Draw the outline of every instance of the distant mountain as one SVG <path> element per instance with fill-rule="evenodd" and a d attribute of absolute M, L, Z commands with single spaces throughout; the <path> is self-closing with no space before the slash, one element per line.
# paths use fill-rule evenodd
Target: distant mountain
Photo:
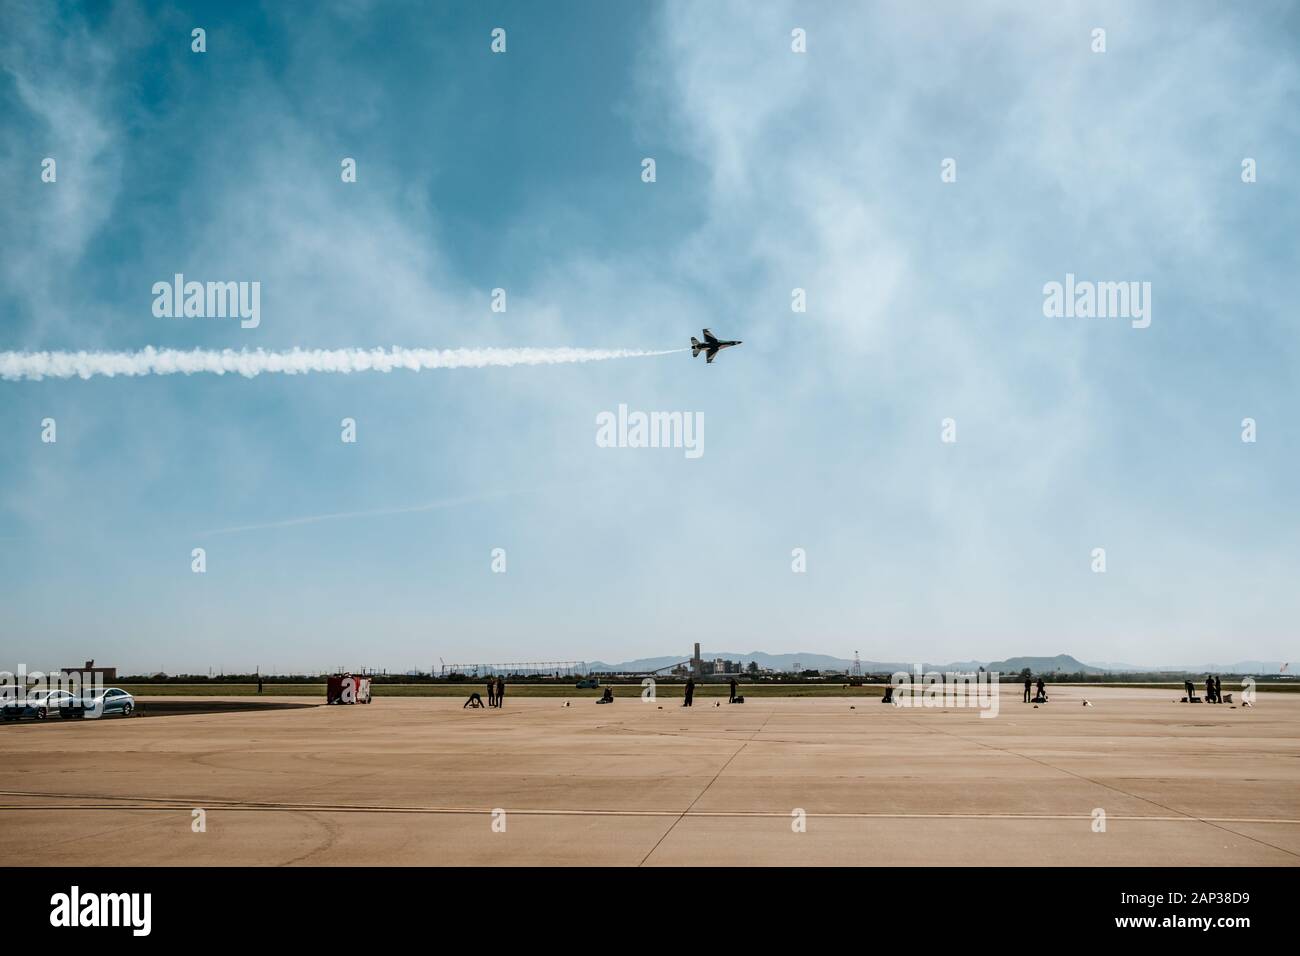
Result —
<path fill-rule="evenodd" d="M 1052 657 L 1015 657 L 1000 661 L 990 662 L 984 665 L 986 670 L 995 671 L 1001 674 L 1018 673 L 1028 667 L 1033 674 L 1045 674 L 1053 672 L 1095 674 L 1104 673 L 1103 669 L 1088 665 L 1067 654 L 1062 654 Z"/>
<path fill-rule="evenodd" d="M 745 665 L 754 660 L 759 666 L 779 670 L 792 670 L 797 663 L 800 670 L 833 670 L 846 671 L 852 667 L 852 661 L 816 653 L 770 654 L 762 652 L 752 651 L 747 653 L 725 652 L 702 654 L 705 659 L 719 658 L 739 661 Z M 865 661 L 862 666 L 866 668 Z"/>
<path fill-rule="evenodd" d="M 593 661 L 587 662 L 586 667 L 589 672 L 624 671 L 646 673 L 669 667 L 684 660 L 679 656 L 645 658 L 617 663 L 611 663 L 600 661 Z"/>

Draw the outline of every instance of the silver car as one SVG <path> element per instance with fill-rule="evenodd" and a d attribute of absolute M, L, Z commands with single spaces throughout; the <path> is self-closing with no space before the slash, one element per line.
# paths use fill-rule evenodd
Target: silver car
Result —
<path fill-rule="evenodd" d="M 14 720 L 26 717 L 37 719 L 45 719 L 51 711 L 62 713 L 62 709 L 70 704 L 75 698 L 70 692 L 63 690 L 40 690 L 27 694 L 24 699 L 7 702 L 3 708 L 3 719 Z"/>

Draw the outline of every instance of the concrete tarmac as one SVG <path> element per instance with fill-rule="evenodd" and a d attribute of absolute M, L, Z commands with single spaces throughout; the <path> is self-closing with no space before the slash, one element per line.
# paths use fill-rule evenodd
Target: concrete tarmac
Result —
<path fill-rule="evenodd" d="M 1296 865 L 1300 860 L 1300 695 L 1260 692 L 1253 708 L 1176 704 L 1174 691 L 1093 687 L 1054 689 L 1046 706 L 1023 705 L 1020 688 L 1005 687 L 996 718 L 962 707 L 894 707 L 864 698 L 752 698 L 742 706 L 701 699 L 688 710 L 675 698 L 644 704 L 628 687 L 614 705 L 596 706 L 597 691 L 576 692 L 568 700 L 508 697 L 503 710 L 467 710 L 450 698 L 379 698 L 367 705 L 0 725 L 0 852 L 12 863 L 176 865 L 1152 865 L 1215 866 Z"/>

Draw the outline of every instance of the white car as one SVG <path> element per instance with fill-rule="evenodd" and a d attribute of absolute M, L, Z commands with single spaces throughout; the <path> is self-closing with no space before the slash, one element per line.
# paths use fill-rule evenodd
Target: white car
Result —
<path fill-rule="evenodd" d="M 135 701 L 131 694 L 119 688 L 108 688 L 100 693 L 79 698 L 68 695 L 68 699 L 62 702 L 59 713 L 63 717 L 75 717 L 96 718 L 112 714 L 119 714 L 130 717 L 135 709 Z"/>

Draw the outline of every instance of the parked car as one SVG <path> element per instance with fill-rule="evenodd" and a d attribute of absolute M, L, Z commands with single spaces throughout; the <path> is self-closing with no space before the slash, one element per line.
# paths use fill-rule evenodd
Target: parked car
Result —
<path fill-rule="evenodd" d="M 588 677 L 579 680 L 574 686 L 578 689 L 593 689 L 600 686 L 600 682 L 598 678 L 592 677 Z"/>
<path fill-rule="evenodd" d="M 63 690 L 37 690 L 26 695 L 24 699 L 7 701 L 3 707 L 3 719 L 12 720 L 25 718 L 45 719 L 51 710 L 62 712 L 61 708 L 74 699 L 70 692 Z"/>
<path fill-rule="evenodd" d="M 131 694 L 119 688 L 109 688 L 98 694 L 79 698 L 70 697 L 60 708 L 60 717 L 73 718 L 79 717 L 94 718 L 115 714 L 130 717 L 135 709 L 135 701 Z"/>

